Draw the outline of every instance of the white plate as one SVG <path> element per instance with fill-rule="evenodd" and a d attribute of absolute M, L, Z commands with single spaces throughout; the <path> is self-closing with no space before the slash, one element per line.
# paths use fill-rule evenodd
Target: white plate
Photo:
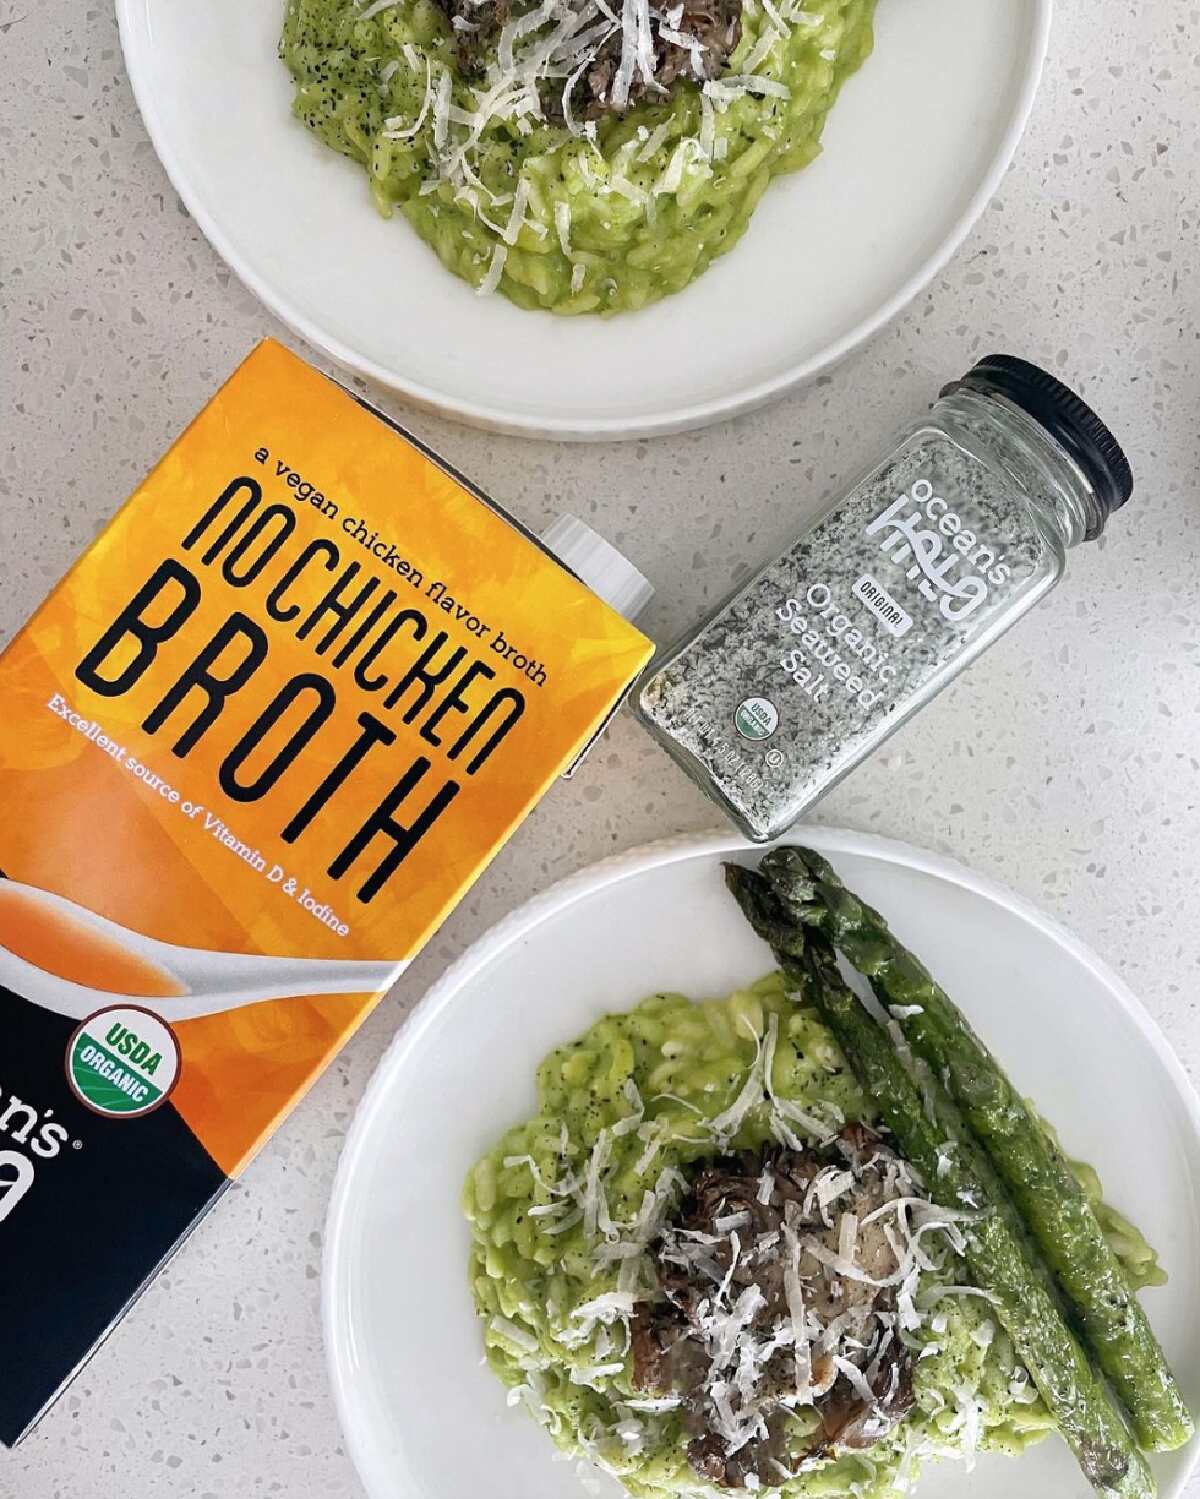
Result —
<path fill-rule="evenodd" d="M 339 1170 L 328 1223 L 324 1284 L 325 1327 L 332 1379 L 349 1450 L 373 1499 L 585 1499 L 586 1490 L 525 1410 L 508 1410 L 500 1383 L 480 1364 L 481 1340 L 465 1281 L 469 1238 L 457 1201 L 466 1171 L 506 1127 L 533 1113 L 535 1064 L 552 1048 L 579 1035 L 606 1010 L 626 1008 L 660 988 L 706 997 L 723 994 L 771 969 L 771 957 L 743 920 L 720 877 L 720 858 L 750 854 L 734 837 L 676 840 L 606 862 L 538 897 L 485 936 L 432 989 L 382 1061 L 353 1125 Z M 1147 1293 L 1147 1307 L 1193 1410 L 1200 1405 L 1200 1104 L 1154 1023 L 1118 978 L 1066 931 L 1007 891 L 938 856 L 863 835 L 812 828 L 803 837 L 830 857 L 852 887 L 881 907 L 898 932 L 930 965 L 1062 1135 L 1066 1149 L 1099 1167 L 1109 1198 L 1143 1227 L 1170 1273 L 1170 1286 Z M 986 1457 L 969 1478 L 958 1464 L 930 1464 L 918 1488 L 918 1499 L 1012 1499 L 1064 1499 L 1089 1492 L 1063 1444 L 1054 1440 L 1016 1460 Z M 1180 1495 L 1200 1443 L 1154 1462 L 1164 1499 Z"/>
<path fill-rule="evenodd" d="M 284 0 L 117 0 L 129 76 L 159 156 L 192 215 L 231 268 L 285 323 L 340 364 L 446 413 L 492 428 L 560 438 L 616 438 L 692 428 L 762 403 L 840 357 L 894 316 L 945 264 L 998 186 L 1030 109 L 1048 35 L 1050 0 L 880 0 L 877 53 L 848 85 L 830 120 L 824 156 L 807 171 L 772 186 L 743 242 L 686 292 L 642 313 L 607 320 L 573 320 L 518 310 L 499 297 L 482 300 L 444 269 L 402 219 L 386 223 L 375 214 L 362 170 L 319 144 L 289 115 L 290 81 L 276 54 Z"/>

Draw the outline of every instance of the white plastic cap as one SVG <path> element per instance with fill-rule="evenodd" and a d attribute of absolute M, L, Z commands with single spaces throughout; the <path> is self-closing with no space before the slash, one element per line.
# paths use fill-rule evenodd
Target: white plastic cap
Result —
<path fill-rule="evenodd" d="M 541 541 L 550 550 L 595 593 L 632 623 L 653 597 L 654 588 L 628 559 L 592 528 L 572 514 L 565 514 L 558 517 L 541 535 Z"/>

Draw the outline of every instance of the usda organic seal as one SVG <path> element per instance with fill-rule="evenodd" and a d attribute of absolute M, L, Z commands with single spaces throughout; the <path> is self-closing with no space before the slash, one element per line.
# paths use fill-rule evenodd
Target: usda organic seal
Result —
<path fill-rule="evenodd" d="M 734 721 L 737 732 L 747 739 L 758 740 L 767 738 L 775 731 L 779 721 L 778 711 L 773 702 L 763 697 L 754 697 L 742 701 L 735 710 Z"/>
<path fill-rule="evenodd" d="M 128 1118 L 144 1116 L 164 1104 L 179 1078 L 181 1061 L 179 1044 L 171 1027 L 147 1009 L 127 1004 L 103 1009 L 82 1022 L 69 1042 L 66 1061 L 67 1079 L 78 1100 L 91 1110 L 104 1116 Z"/>

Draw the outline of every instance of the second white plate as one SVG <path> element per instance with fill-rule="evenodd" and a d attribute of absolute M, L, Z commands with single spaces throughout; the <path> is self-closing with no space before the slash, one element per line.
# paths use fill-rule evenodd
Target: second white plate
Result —
<path fill-rule="evenodd" d="M 525 1411 L 507 1409 L 503 1387 L 480 1362 L 482 1342 L 465 1278 L 469 1236 L 458 1205 L 461 1183 L 474 1160 L 535 1107 L 534 1070 L 543 1056 L 610 1010 L 626 1008 L 661 988 L 702 998 L 723 994 L 771 969 L 771 959 L 724 889 L 719 863 L 751 853 L 729 836 L 674 841 L 607 862 L 535 899 L 487 935 L 434 987 L 386 1055 L 361 1106 L 342 1159 L 327 1230 L 324 1306 L 330 1369 L 349 1449 L 372 1499 L 586 1499 L 587 1491 Z M 1009 892 L 936 855 L 861 835 L 806 827 L 803 840 L 829 855 L 851 886 L 876 905 L 954 995 L 1027 1093 L 1061 1131 L 1065 1149 L 1099 1168 L 1110 1200 L 1137 1221 L 1161 1254 L 1171 1284 L 1146 1293 L 1147 1308 L 1193 1409 L 1200 1405 L 1200 1104 L 1153 1022 L 1117 977 L 1066 931 Z M 1068 1499 L 1089 1491 L 1063 1444 L 1053 1440 L 1015 1460 L 989 1456 L 968 1476 L 958 1464 L 931 1464 L 916 1491 L 918 1499 Z M 1154 1462 L 1164 1499 L 1179 1499 L 1198 1450 L 1198 1443 Z"/>
<path fill-rule="evenodd" d="M 284 0 L 117 0 L 128 70 L 149 132 L 177 191 L 214 246 L 244 282 L 289 326 L 340 364 L 451 415 L 492 428 L 558 438 L 618 438 L 696 427 L 763 403 L 836 360 L 887 322 L 930 281 L 960 243 L 999 184 L 1027 119 L 1045 51 L 1051 0 L 880 0 L 876 53 L 849 83 L 830 118 L 823 156 L 806 171 L 773 183 L 742 243 L 685 292 L 643 312 L 603 321 L 520 311 L 499 297 L 482 300 L 446 270 L 400 218 L 386 223 L 374 212 L 363 171 L 318 143 L 290 116 L 290 80 L 276 55 Z"/>

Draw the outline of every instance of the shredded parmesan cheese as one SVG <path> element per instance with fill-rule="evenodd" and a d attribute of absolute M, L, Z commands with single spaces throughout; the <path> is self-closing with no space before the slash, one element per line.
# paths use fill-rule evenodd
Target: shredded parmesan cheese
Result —
<path fill-rule="evenodd" d="M 491 261 L 487 272 L 477 289 L 477 294 L 483 296 L 490 295 L 494 293 L 499 285 L 507 257 L 508 251 L 504 245 L 497 245 L 493 250 Z"/>
<path fill-rule="evenodd" d="M 570 240 L 572 221 L 570 206 L 562 200 L 555 202 L 554 211 L 555 225 L 561 250 L 565 257 L 570 258 L 572 253 Z M 644 1108 L 638 1118 L 644 1117 Z"/>
<path fill-rule="evenodd" d="M 510 1320 L 498 1315 L 492 1317 L 489 1327 L 491 1331 L 527 1353 L 536 1353 L 539 1348 L 537 1340 L 533 1335 Z"/>

